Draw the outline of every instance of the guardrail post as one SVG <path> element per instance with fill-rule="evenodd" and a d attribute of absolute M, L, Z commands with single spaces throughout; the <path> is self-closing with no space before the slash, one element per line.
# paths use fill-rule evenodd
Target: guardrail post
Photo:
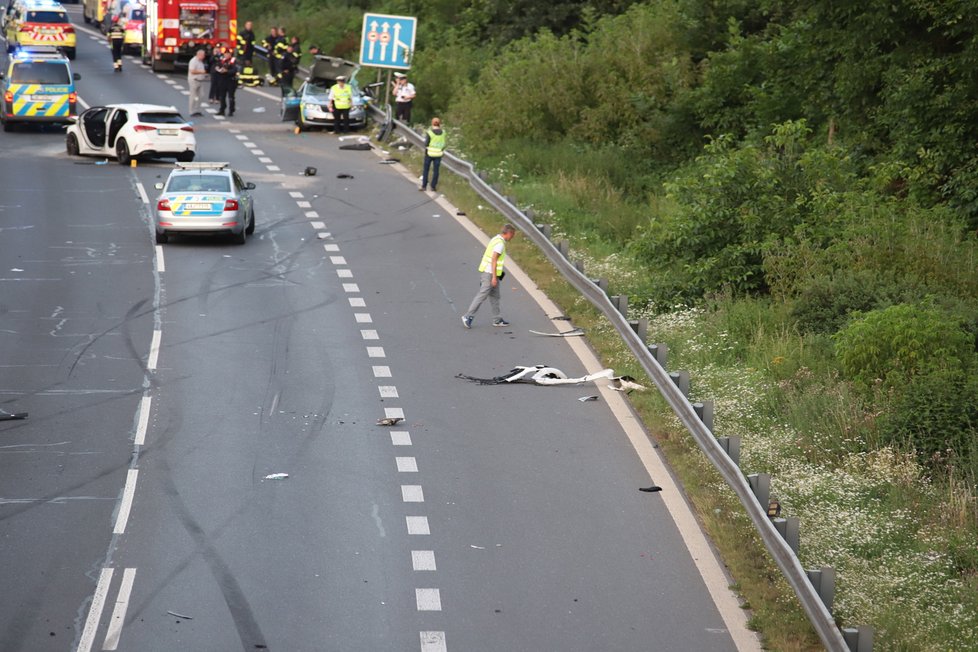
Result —
<path fill-rule="evenodd" d="M 569 254 L 569 241 L 565 239 L 561 240 L 557 243 L 557 248 L 560 254 L 566 259 Z"/>
<path fill-rule="evenodd" d="M 483 171 L 482 172 L 481 170 L 476 172 L 477 176 L 483 181 L 487 181 L 489 177 L 487 172 Z"/>
<path fill-rule="evenodd" d="M 866 626 L 860 626 L 857 628 L 843 628 L 841 631 L 845 642 L 851 652 L 872 652 L 873 645 L 874 631 L 872 627 Z"/>
<path fill-rule="evenodd" d="M 607 278 L 592 278 L 591 281 L 594 284 L 606 294 L 607 294 L 608 290 L 608 286 L 609 282 Z"/>
<path fill-rule="evenodd" d="M 629 324 L 638 336 L 640 340 L 644 343 L 647 337 L 648 323 L 648 319 L 640 319 L 638 320 L 629 320 Z M 581 269 L 582 273 L 583 269 Z"/>
<path fill-rule="evenodd" d="M 779 518 L 772 519 L 772 523 L 792 550 L 797 555 L 800 542 L 800 520 L 796 517 Z"/>
<path fill-rule="evenodd" d="M 614 295 L 610 297 L 612 303 L 621 315 L 627 319 L 628 305 L 628 299 L 627 295 Z"/>
<path fill-rule="evenodd" d="M 535 213 L 532 208 L 528 208 L 523 211 L 523 213 L 531 223 L 535 216 Z"/>
<path fill-rule="evenodd" d="M 573 262 L 574 267 L 578 271 L 583 274 L 585 270 L 584 269 L 584 262 L 581 260 L 577 260 Z"/>
<path fill-rule="evenodd" d="M 668 353 L 668 344 L 663 343 L 649 345 L 647 347 L 649 351 L 663 369 L 666 368 Z"/>
<path fill-rule="evenodd" d="M 770 486 L 771 476 L 767 473 L 761 473 L 757 474 L 751 474 L 747 476 L 751 489 L 763 509 L 767 511 L 770 501 Z"/>
<path fill-rule="evenodd" d="M 690 377 L 688 371 L 680 370 L 681 371 L 668 373 L 670 377 L 680 390 L 684 396 L 688 397 L 690 385 Z"/>
<path fill-rule="evenodd" d="M 740 437 L 719 437 L 718 442 L 732 461 L 738 466 L 740 465 L 740 447 L 741 441 Z"/>
<path fill-rule="evenodd" d="M 835 571 L 833 567 L 824 566 L 819 569 L 807 569 L 806 574 L 813 585 L 826 608 L 831 612 L 834 600 L 835 580 Z"/>
<path fill-rule="evenodd" d="M 706 400 L 692 404 L 694 411 L 709 431 L 713 431 L 714 402 L 711 400 Z"/>
<path fill-rule="evenodd" d="M 548 224 L 541 224 L 537 223 L 539 224 L 535 224 L 536 228 L 549 240 L 551 239 L 552 227 Z"/>

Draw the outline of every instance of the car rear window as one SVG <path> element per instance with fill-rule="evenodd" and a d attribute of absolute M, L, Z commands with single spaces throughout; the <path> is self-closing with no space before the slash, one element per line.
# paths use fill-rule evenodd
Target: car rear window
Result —
<path fill-rule="evenodd" d="M 215 175 L 202 174 L 198 175 L 183 175 L 172 177 L 167 188 L 167 192 L 216 192 L 225 193 L 230 192 L 230 181 L 229 177 L 222 175 Z"/>
<path fill-rule="evenodd" d="M 132 10 L 128 20 L 140 21 L 145 19 L 145 14 L 144 10 Z"/>
<path fill-rule="evenodd" d="M 38 61 L 34 62 L 23 62 L 15 63 L 11 76 L 11 83 L 38 84 L 48 84 L 67 85 L 71 83 L 68 67 L 62 62 L 51 62 Z"/>
<path fill-rule="evenodd" d="M 169 112 L 143 112 L 138 114 L 138 120 L 143 123 L 158 124 L 183 124 L 185 121 L 179 113 Z"/>
<path fill-rule="evenodd" d="M 69 23 L 66 13 L 54 11 L 29 11 L 26 15 L 25 22 L 34 23 Z"/>

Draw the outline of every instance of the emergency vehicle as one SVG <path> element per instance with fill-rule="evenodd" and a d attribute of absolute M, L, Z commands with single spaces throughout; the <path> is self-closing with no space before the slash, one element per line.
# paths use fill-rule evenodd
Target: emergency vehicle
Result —
<path fill-rule="evenodd" d="M 225 44 L 232 48 L 237 38 L 236 0 L 147 0 L 145 40 L 143 46 L 143 63 L 151 66 L 154 71 L 172 71 L 178 65 L 185 66 L 199 48 L 210 53 L 217 44 Z"/>
<path fill-rule="evenodd" d="M 5 34 L 8 55 L 19 47 L 32 46 L 52 46 L 58 48 L 70 59 L 74 59 L 76 52 L 76 37 L 75 30 L 69 19 L 67 12 L 61 4 L 52 0 L 17 0 L 11 7 L 5 23 Z"/>
<path fill-rule="evenodd" d="M 120 20 L 125 30 L 124 44 L 123 49 L 132 53 L 137 53 L 141 52 L 143 40 L 143 32 L 145 24 L 145 7 L 143 4 L 129 3 L 124 6 Z"/>
<path fill-rule="evenodd" d="M 76 73 L 72 73 L 67 58 L 54 48 L 47 47 L 21 49 L 11 56 L 5 72 L 0 73 L 0 87 L 2 91 L 0 98 L 0 119 L 4 131 L 11 131 L 15 123 L 70 123 L 76 112 L 77 95 L 74 82 L 81 77 Z"/>

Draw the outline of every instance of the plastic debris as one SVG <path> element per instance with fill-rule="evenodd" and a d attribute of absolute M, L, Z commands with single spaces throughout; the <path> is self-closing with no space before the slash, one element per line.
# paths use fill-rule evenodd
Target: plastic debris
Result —
<path fill-rule="evenodd" d="M 341 179 L 353 179 L 354 177 L 353 175 L 344 173 L 336 174 L 336 178 Z"/>
<path fill-rule="evenodd" d="M 288 478 L 290 474 L 284 473 L 275 473 L 264 476 L 264 479 L 269 480 L 283 480 Z"/>
<path fill-rule="evenodd" d="M 599 397 L 596 395 L 587 395 L 589 396 L 584 396 L 577 399 L 581 402 L 597 401 Z"/>
<path fill-rule="evenodd" d="M 165 612 L 169 615 L 182 619 L 189 620 L 193 620 L 193 618 L 189 616 L 170 611 Z"/>
<path fill-rule="evenodd" d="M 96 162 L 95 165 L 106 165 L 108 164 L 108 160 L 106 158 L 105 160 L 99 161 Z"/>
<path fill-rule="evenodd" d="M 259 113 L 263 113 L 266 111 L 265 107 L 260 106 L 253 108 L 252 112 Z"/>
<path fill-rule="evenodd" d="M 377 426 L 394 426 L 405 419 L 402 417 L 386 417 L 388 418 L 377 419 Z"/>
<path fill-rule="evenodd" d="M 534 330 L 529 330 L 529 332 L 536 335 L 552 337 L 565 337 L 584 336 L 584 330 L 578 327 L 569 331 L 549 333 L 542 332 Z"/>
<path fill-rule="evenodd" d="M 310 166 L 309 166 L 304 169 L 303 174 L 305 176 L 315 176 L 317 172 L 317 168 Z"/>
<path fill-rule="evenodd" d="M 459 373 L 456 378 L 468 380 L 484 385 L 491 385 L 517 383 L 532 384 L 548 386 L 553 385 L 560 385 L 581 384 L 601 379 L 611 379 L 614 373 L 612 369 L 604 369 L 598 372 L 577 378 L 568 378 L 566 374 L 559 369 L 543 365 L 535 365 L 533 366 L 517 366 L 506 374 L 491 378 L 478 378 Z"/>
<path fill-rule="evenodd" d="M 656 485 L 652 485 L 648 487 L 640 488 L 639 487 L 639 491 L 651 493 L 658 492 L 662 491 L 662 488 Z"/>
<path fill-rule="evenodd" d="M 339 146 L 339 149 L 343 150 L 366 151 L 373 149 L 372 145 L 367 142 L 357 142 L 359 143 L 348 144 Z"/>
<path fill-rule="evenodd" d="M 19 420 L 23 420 L 28 418 L 28 412 L 22 412 L 20 413 L 0 413 L 0 421 Z"/>
<path fill-rule="evenodd" d="M 400 159 L 395 158 L 391 157 L 393 158 L 388 158 L 381 161 L 380 160 L 380 164 L 390 165 L 392 164 L 399 163 Z"/>

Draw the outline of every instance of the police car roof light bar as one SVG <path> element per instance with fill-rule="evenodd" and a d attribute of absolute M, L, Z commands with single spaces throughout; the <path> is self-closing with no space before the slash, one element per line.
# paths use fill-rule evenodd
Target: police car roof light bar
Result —
<path fill-rule="evenodd" d="M 231 164 L 228 162 L 177 162 L 176 166 L 181 169 L 190 170 L 220 170 L 225 169 Z"/>

